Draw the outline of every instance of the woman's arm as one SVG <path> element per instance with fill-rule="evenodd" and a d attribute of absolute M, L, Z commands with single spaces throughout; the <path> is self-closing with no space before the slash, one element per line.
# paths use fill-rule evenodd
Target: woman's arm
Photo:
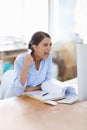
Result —
<path fill-rule="evenodd" d="M 20 80 L 22 85 L 24 85 L 26 81 L 27 77 L 28 70 L 30 65 L 33 60 L 33 57 L 31 55 L 27 54 L 25 60 L 24 65 L 22 71 L 20 75 Z"/>
<path fill-rule="evenodd" d="M 18 96 L 22 95 L 26 87 L 27 83 L 27 78 L 29 66 L 30 63 L 31 65 L 31 63 L 33 59 L 33 56 L 32 58 L 29 54 L 25 55 L 27 54 L 25 53 L 18 55 L 14 63 L 15 77 L 12 85 L 13 85 L 14 90 L 16 95 Z M 30 60 L 31 62 L 29 62 Z"/>
<path fill-rule="evenodd" d="M 24 91 L 26 92 L 38 90 L 41 90 L 41 84 L 35 87 L 31 87 L 27 86 Z"/>

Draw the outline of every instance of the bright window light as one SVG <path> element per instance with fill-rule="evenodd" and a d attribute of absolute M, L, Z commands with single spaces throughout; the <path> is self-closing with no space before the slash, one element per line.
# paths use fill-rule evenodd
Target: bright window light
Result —
<path fill-rule="evenodd" d="M 24 38 L 25 41 L 29 41 L 29 39 L 34 32 L 40 30 L 42 30 L 48 32 L 48 0 L 0 0 L 0 37 L 12 36 L 17 37 Z"/>

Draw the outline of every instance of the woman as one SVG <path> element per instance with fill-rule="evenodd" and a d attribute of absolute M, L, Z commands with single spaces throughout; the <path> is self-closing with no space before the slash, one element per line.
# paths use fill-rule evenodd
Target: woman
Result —
<path fill-rule="evenodd" d="M 33 36 L 32 36 L 28 46 L 28 49 L 31 49 L 31 53 L 30 55 L 27 51 L 27 53 L 25 53 L 18 55 L 14 63 L 14 69 L 16 73 L 16 77 L 14 81 L 13 82 L 13 87 L 15 91 L 16 95 L 20 96 L 21 94 L 22 96 L 23 92 L 29 91 L 40 90 L 41 88 L 41 86 L 42 82 L 43 82 L 52 78 L 52 57 L 50 53 L 52 44 L 51 42 L 51 38 L 50 38 L 49 34 L 46 33 L 41 31 L 39 31 L 35 33 L 34 32 Z"/>

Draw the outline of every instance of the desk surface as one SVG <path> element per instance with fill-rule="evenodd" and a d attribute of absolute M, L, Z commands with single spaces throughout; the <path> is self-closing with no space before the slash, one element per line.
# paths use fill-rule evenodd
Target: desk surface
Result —
<path fill-rule="evenodd" d="M 27 96 L 22 96 L 20 97 L 16 97 L 3 100 L 0 101 L 0 130 L 87 130 L 87 101 L 82 102 L 78 102 L 71 105 L 61 104 L 56 105 L 58 106 L 52 106 L 39 101 L 34 99 Z"/>

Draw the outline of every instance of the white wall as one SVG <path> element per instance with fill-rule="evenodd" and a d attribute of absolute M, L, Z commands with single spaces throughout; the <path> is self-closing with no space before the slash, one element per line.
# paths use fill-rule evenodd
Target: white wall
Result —
<path fill-rule="evenodd" d="M 36 31 L 41 30 L 49 32 L 48 31 L 48 0 L 0 0 L 0 36 L 14 36 L 18 37 L 23 38 L 28 42 L 32 34 Z"/>

